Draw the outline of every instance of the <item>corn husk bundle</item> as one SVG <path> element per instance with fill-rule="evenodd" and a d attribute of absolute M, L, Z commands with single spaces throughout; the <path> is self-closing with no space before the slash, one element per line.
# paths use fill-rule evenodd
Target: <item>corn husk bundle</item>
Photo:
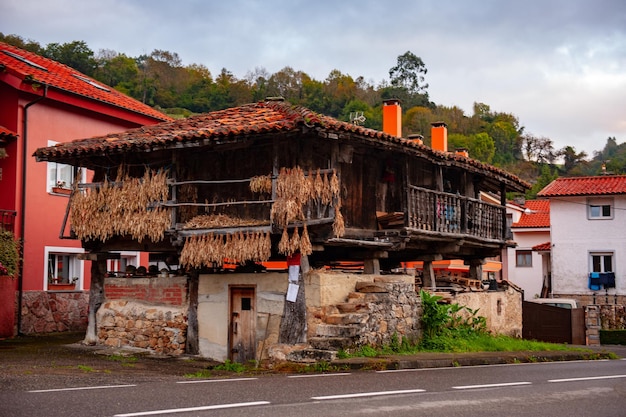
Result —
<path fill-rule="evenodd" d="M 333 223 L 333 232 L 336 237 L 342 237 L 345 233 L 345 225 L 343 216 L 341 212 L 341 206 L 340 202 L 337 202 L 334 207 L 335 211 L 335 219 Z"/>
<path fill-rule="evenodd" d="M 270 233 L 257 232 L 251 233 L 237 232 L 239 233 L 223 235 L 210 233 L 205 235 L 197 235 L 186 238 L 181 254 L 180 259 L 181 266 L 199 268 L 203 266 L 214 267 L 219 267 L 223 265 L 226 260 L 242 263 L 249 261 L 262 262 L 268 260 L 271 255 L 271 242 Z"/>
<path fill-rule="evenodd" d="M 271 176 L 267 175 L 268 176 L 258 176 L 251 178 L 249 187 L 252 192 L 259 193 L 270 194 L 272 190 L 272 180 Z"/>
<path fill-rule="evenodd" d="M 255 226 L 265 224 L 266 224 L 268 220 L 245 219 L 233 217 L 223 214 L 209 214 L 205 215 L 199 215 L 186 222 L 183 229 L 196 229 L 230 227 Z"/>
<path fill-rule="evenodd" d="M 306 224 L 305 224 L 303 228 L 302 237 L 301 235 L 300 242 L 300 250 L 301 254 L 305 255 L 309 255 L 312 254 L 312 244 L 311 244 Z"/>
<path fill-rule="evenodd" d="M 312 246 L 309 237 L 307 228 L 305 223 L 301 237 L 299 233 L 297 226 L 294 230 L 291 237 L 290 237 L 286 228 L 284 228 L 278 247 L 279 253 L 288 256 L 299 251 L 305 255 L 310 255 L 312 252 Z"/>
<path fill-rule="evenodd" d="M 300 167 L 290 168 L 281 168 L 277 180 L 276 199 L 271 208 L 271 215 L 272 223 L 281 228 L 285 228 L 288 224 L 298 220 L 304 220 L 304 215 L 302 209 L 303 205 L 308 201 L 310 195 L 309 190 L 309 184 L 305 175 Z"/>
<path fill-rule="evenodd" d="M 171 225 L 170 209 L 159 208 L 149 209 L 150 205 L 167 200 L 169 191 L 167 183 L 167 174 L 164 170 L 157 171 L 147 170 L 142 178 L 130 177 L 121 167 L 114 183 L 107 181 L 95 188 L 89 188 L 73 194 L 70 203 L 72 229 L 79 239 L 84 240 L 99 239 L 104 241 L 116 235 L 127 235 L 140 242 L 147 238 L 155 242 L 162 240 L 165 232 Z"/>

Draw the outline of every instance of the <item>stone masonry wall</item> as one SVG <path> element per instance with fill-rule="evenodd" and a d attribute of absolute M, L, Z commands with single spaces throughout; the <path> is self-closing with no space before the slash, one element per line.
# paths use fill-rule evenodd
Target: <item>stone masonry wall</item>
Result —
<path fill-rule="evenodd" d="M 85 331 L 87 327 L 88 315 L 87 316 L 88 308 L 89 292 L 85 291 L 59 292 L 38 291 L 27 291 L 23 293 L 21 310 L 22 318 L 20 331 L 24 334 L 34 334 L 60 332 L 75 331 Z"/>
<path fill-rule="evenodd" d="M 185 352 L 187 328 L 188 294 L 186 277 L 175 277 L 165 278 L 106 278 L 104 290 L 106 300 L 97 312 L 97 334 L 101 344 L 116 347 L 127 346 L 148 349 L 160 354 L 179 355 Z"/>

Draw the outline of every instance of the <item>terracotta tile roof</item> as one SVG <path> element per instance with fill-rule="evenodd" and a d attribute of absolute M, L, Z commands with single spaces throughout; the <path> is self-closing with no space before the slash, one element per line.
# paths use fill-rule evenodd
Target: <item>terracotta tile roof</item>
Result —
<path fill-rule="evenodd" d="M 163 121 L 171 120 L 171 118 L 144 104 L 67 66 L 55 61 L 10 45 L 0 42 L 0 68 L 4 68 L 5 72 L 17 78 L 23 82 L 31 83 L 36 82 L 73 94 L 145 115 Z"/>
<path fill-rule="evenodd" d="M 534 246 L 532 248 L 533 251 L 550 251 L 551 249 L 551 242 L 548 241 Z"/>
<path fill-rule="evenodd" d="M 576 177 L 558 178 L 548 185 L 536 195 L 542 197 L 573 196 L 602 195 L 626 194 L 626 175 L 608 175 L 604 176 L 582 177 Z"/>
<path fill-rule="evenodd" d="M 549 200 L 529 200 L 525 202 L 525 207 L 529 212 L 524 211 L 521 216 L 518 222 L 514 223 L 511 227 L 516 228 L 545 228 L 550 227 L 550 204 Z"/>
<path fill-rule="evenodd" d="M 125 153 L 157 149 L 225 143 L 231 141 L 242 141 L 254 136 L 267 135 L 279 133 L 300 133 L 304 130 L 316 131 L 319 136 L 337 139 L 358 136 L 364 140 L 381 144 L 390 143 L 401 145 L 408 152 L 415 153 L 439 162 L 450 161 L 468 169 L 487 171 L 505 178 L 518 189 L 529 188 L 529 184 L 510 173 L 464 156 L 434 150 L 424 145 L 379 131 L 359 126 L 316 113 L 306 108 L 281 101 L 263 101 L 162 123 L 133 129 L 120 133 L 62 143 L 54 147 L 38 149 L 34 154 L 40 160 L 53 160 L 101 155 L 105 153 Z"/>

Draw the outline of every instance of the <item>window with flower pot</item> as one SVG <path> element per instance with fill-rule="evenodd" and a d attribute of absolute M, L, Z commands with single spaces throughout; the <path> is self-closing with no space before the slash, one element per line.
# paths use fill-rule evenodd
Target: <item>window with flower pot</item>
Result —
<path fill-rule="evenodd" d="M 50 193 L 63 194 L 67 194 L 67 191 L 71 190 L 73 184 L 80 169 L 71 165 L 49 162 L 47 164 L 47 191 Z M 48 141 L 48 146 L 54 146 L 57 142 Z"/>
<path fill-rule="evenodd" d="M 46 248 L 46 257 L 47 261 L 45 270 L 46 278 L 46 288 L 49 290 L 80 290 L 83 286 L 83 278 L 84 262 L 78 258 L 78 254 L 84 251 L 79 248 Z"/>

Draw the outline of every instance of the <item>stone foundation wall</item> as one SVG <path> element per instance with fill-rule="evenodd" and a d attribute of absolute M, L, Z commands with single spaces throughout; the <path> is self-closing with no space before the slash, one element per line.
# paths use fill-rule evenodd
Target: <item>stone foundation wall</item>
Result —
<path fill-rule="evenodd" d="M 85 331 L 87 328 L 88 316 L 88 307 L 89 293 L 85 291 L 61 292 L 35 291 L 27 291 L 23 293 L 21 310 L 22 318 L 20 331 L 24 334 L 31 334 L 76 331 Z"/>
<path fill-rule="evenodd" d="M 97 314 L 97 335 L 101 343 L 107 346 L 118 347 L 127 346 L 148 349 L 160 354 L 179 355 L 185 352 L 187 325 L 187 306 L 159 306 L 136 301 L 120 300 L 114 300 L 103 303 Z"/>
<path fill-rule="evenodd" d="M 480 291 L 459 293 L 452 297 L 452 302 L 469 308 L 473 310 L 478 310 L 477 315 L 486 317 L 486 323 L 487 329 L 494 334 L 499 334 L 514 337 L 522 337 L 522 294 L 513 287 L 509 286 L 502 291 Z"/>
<path fill-rule="evenodd" d="M 127 346 L 148 349 L 160 354 L 179 355 L 185 352 L 187 328 L 188 296 L 187 277 L 152 278 L 106 278 L 104 287 L 105 301 L 97 311 L 97 333 L 99 342 L 107 346 L 118 347 Z"/>
<path fill-rule="evenodd" d="M 422 311 L 421 300 L 416 291 L 413 283 L 395 281 L 386 277 L 378 277 L 374 279 L 374 285 L 369 286 L 361 284 L 357 285 L 358 294 L 363 294 L 362 300 L 367 303 L 368 318 L 360 330 L 358 345 L 382 346 L 390 344 L 394 335 L 400 340 L 405 337 L 413 343 L 418 341 L 421 336 L 421 319 Z"/>

